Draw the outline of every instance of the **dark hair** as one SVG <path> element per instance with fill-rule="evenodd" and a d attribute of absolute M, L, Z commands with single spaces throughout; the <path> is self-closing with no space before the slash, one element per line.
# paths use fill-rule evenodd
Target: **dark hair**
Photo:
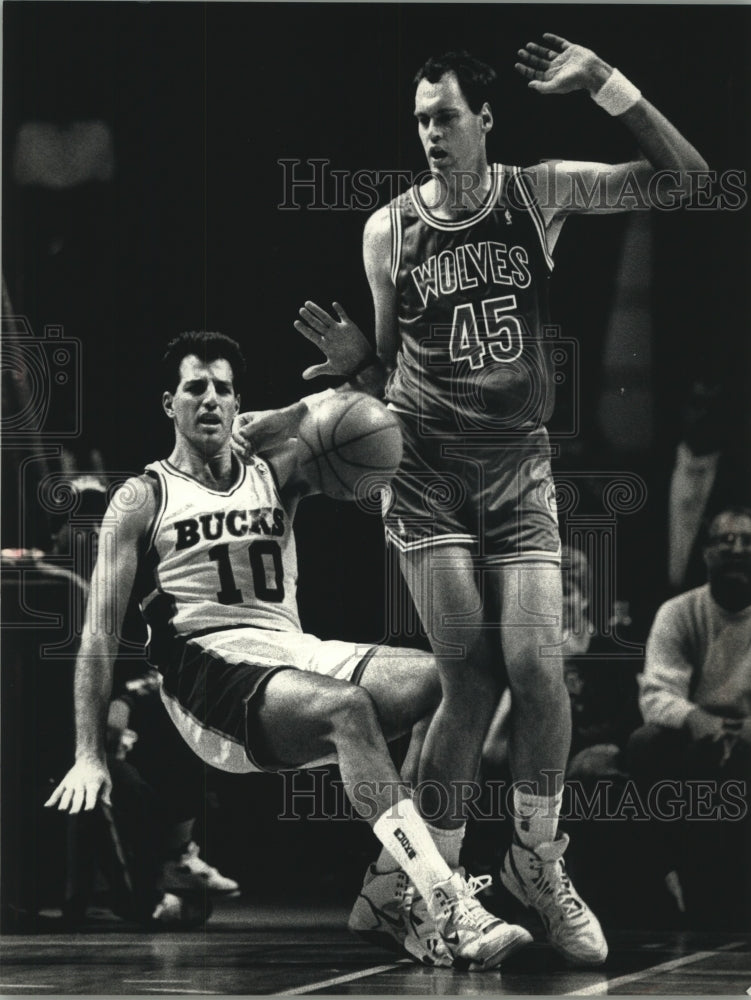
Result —
<path fill-rule="evenodd" d="M 205 363 L 221 359 L 227 360 L 232 367 L 233 375 L 233 383 L 236 390 L 246 371 L 246 364 L 240 348 L 236 341 L 222 333 L 202 331 L 191 331 L 182 333 L 169 342 L 162 360 L 163 372 L 170 390 L 176 388 L 179 383 L 181 362 L 187 355 L 195 355 Z"/>
<path fill-rule="evenodd" d="M 492 68 L 464 50 L 447 52 L 439 56 L 429 58 L 418 71 L 414 79 L 415 86 L 424 79 L 431 83 L 437 83 L 447 72 L 454 72 L 465 100 L 473 113 L 478 115 L 484 103 L 490 101 L 493 83 L 496 79 L 496 73 Z"/>

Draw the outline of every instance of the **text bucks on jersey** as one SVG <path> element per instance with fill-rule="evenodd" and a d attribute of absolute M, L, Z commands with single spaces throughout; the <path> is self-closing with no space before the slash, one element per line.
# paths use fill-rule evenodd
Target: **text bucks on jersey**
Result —
<path fill-rule="evenodd" d="M 211 490 L 165 461 L 153 463 L 145 470 L 158 482 L 159 503 L 149 545 L 150 583 L 140 606 L 152 633 L 152 643 L 176 634 L 184 637 L 216 630 L 248 626 L 288 631 L 301 631 L 296 602 L 297 562 L 291 519 L 284 508 L 268 465 L 258 458 L 238 468 L 236 482 L 226 491 Z"/>

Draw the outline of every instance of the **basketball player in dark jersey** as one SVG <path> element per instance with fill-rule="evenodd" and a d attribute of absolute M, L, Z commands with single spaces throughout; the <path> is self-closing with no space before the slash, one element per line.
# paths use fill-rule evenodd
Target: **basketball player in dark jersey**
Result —
<path fill-rule="evenodd" d="M 487 163 L 485 138 L 495 122 L 488 94 L 494 71 L 464 52 L 429 60 L 417 74 L 414 112 L 431 177 L 368 219 L 364 235 L 364 261 L 375 304 L 377 354 L 337 302 L 334 316 L 308 301 L 294 326 L 325 353 L 326 360 L 303 375 L 344 374 L 371 393 L 383 395 L 401 419 L 405 440 L 404 461 L 392 484 L 393 500 L 385 513 L 386 535 L 399 549 L 402 569 L 436 655 L 444 696 L 431 724 L 420 763 L 421 780 L 450 772 L 455 779 L 472 780 L 478 771 L 483 740 L 506 681 L 512 692 L 511 762 L 515 781 L 515 837 L 500 874 L 508 890 L 540 913 L 553 945 L 574 963 L 594 965 L 604 961 L 608 949 L 599 924 L 570 884 L 562 859 L 568 838 L 556 832 L 570 739 L 570 712 L 560 656 L 561 591 L 558 534 L 545 424 L 551 408 L 551 382 L 542 329 L 547 314 L 546 287 L 556 241 L 567 214 L 620 211 L 648 198 L 648 184 L 656 170 L 670 170 L 676 195 L 688 190 L 688 170 L 706 170 L 706 163 L 689 142 L 622 75 L 589 50 L 552 34 L 520 50 L 516 69 L 540 95 L 586 91 L 604 111 L 619 118 L 639 144 L 643 159 L 622 165 L 552 160 L 522 170 Z M 285 428 L 247 417 L 242 435 L 256 443 L 295 424 L 293 408 Z M 435 824 L 455 834 L 454 859 L 458 854 L 463 826 L 451 806 Z M 635 187 L 642 198 L 618 197 Z"/>
<path fill-rule="evenodd" d="M 384 849 L 365 879 L 383 896 L 377 915 L 363 895 L 356 904 L 350 926 L 360 933 L 389 938 L 426 965 L 459 965 L 480 970 L 497 968 L 504 956 L 532 939 L 526 930 L 489 915 L 475 896 L 490 880 L 466 879 L 446 864 L 390 759 L 386 741 L 408 731 L 432 712 L 441 694 L 433 657 L 417 651 L 321 640 L 302 631 L 295 598 L 297 568 L 292 521 L 299 498 L 312 490 L 300 471 L 294 439 L 266 455 L 241 464 L 230 453 L 230 433 L 241 400 L 234 386 L 245 366 L 237 343 L 219 333 L 182 334 L 168 346 L 163 408 L 175 427 L 175 446 L 169 458 L 149 465 L 145 474 L 127 481 L 105 513 L 75 675 L 76 762 L 46 803 L 74 813 L 93 809 L 100 798 L 108 804 L 111 784 L 105 759 L 104 732 L 120 629 L 131 594 L 136 597 L 150 629 L 149 658 L 162 674 L 161 694 L 169 715 L 185 740 L 204 761 L 229 772 L 275 770 L 337 760 L 352 804 L 371 824 Z"/>

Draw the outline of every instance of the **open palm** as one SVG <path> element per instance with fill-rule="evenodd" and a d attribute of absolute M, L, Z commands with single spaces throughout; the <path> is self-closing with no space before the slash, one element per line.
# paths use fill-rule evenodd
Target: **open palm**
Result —
<path fill-rule="evenodd" d="M 515 64 L 516 70 L 529 81 L 529 87 L 543 94 L 564 94 L 587 88 L 591 80 L 591 67 L 598 58 L 591 50 L 579 45 L 571 43 L 557 35 L 546 33 L 543 37 L 544 46 L 531 42 L 518 52 L 520 61 Z"/>

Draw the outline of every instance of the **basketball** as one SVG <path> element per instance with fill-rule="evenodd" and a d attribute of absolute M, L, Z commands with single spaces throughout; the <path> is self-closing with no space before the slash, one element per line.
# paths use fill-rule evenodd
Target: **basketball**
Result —
<path fill-rule="evenodd" d="M 335 499 L 353 499 L 356 495 L 358 484 L 364 477 L 374 473 L 386 480 L 393 475 L 401 460 L 403 447 L 401 431 L 397 420 L 387 408 L 373 397 L 355 391 L 344 391 L 327 398 L 304 417 L 299 426 L 297 448 L 301 471 L 310 484 L 324 494 Z"/>

